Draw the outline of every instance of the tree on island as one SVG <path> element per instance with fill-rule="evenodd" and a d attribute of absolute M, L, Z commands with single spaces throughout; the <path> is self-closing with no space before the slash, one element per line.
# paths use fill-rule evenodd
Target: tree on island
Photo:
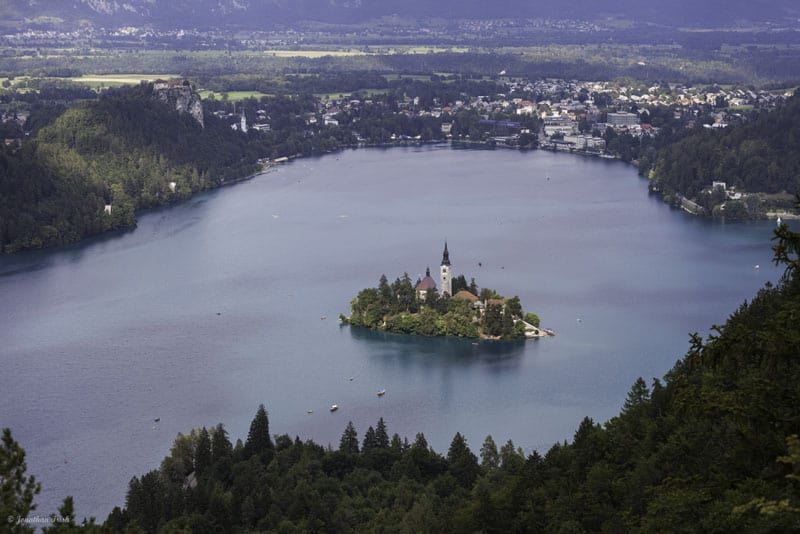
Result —
<path fill-rule="evenodd" d="M 521 339 L 525 337 L 525 325 L 520 321 L 524 313 L 518 296 L 505 299 L 494 290 L 487 288 L 478 289 L 474 279 L 466 287 L 466 279 L 462 274 L 454 278 L 454 297 L 447 293 L 441 294 L 434 288 L 427 289 L 423 299 L 418 298 L 408 273 L 403 276 L 390 285 L 385 274 L 380 277 L 378 287 L 363 289 L 351 303 L 351 313 L 349 317 L 340 314 L 340 320 L 345 324 L 360 326 L 397 333 L 427 336 L 448 336 L 478 338 L 482 335 L 506 339 Z M 458 296 L 458 291 L 476 295 L 477 299 Z"/>
<path fill-rule="evenodd" d="M 452 291 L 453 295 L 457 294 L 460 290 L 472 291 L 466 280 L 466 278 L 462 273 L 452 279 Z M 474 278 L 473 281 L 474 284 Z"/>

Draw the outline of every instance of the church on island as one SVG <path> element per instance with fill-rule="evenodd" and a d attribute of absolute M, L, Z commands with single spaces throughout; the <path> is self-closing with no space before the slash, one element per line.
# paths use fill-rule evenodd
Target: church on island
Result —
<path fill-rule="evenodd" d="M 474 279 L 468 286 L 463 274 L 454 277 L 447 242 L 445 241 L 439 272 L 438 286 L 428 266 L 424 276 L 413 285 L 407 273 L 390 283 L 383 274 L 378 287 L 363 289 L 351 302 L 351 316 L 339 315 L 342 323 L 395 333 L 428 336 L 449 336 L 497 340 L 533 338 L 552 334 L 551 330 L 539 329 L 539 317 L 533 313 L 524 313 L 518 297 L 505 298 L 489 288 L 484 288 L 479 291 Z"/>
<path fill-rule="evenodd" d="M 473 308 L 483 311 L 488 304 L 498 305 L 505 309 L 505 302 L 501 299 L 488 299 L 484 302 L 476 295 L 469 291 L 462 289 L 453 294 L 452 285 L 453 281 L 452 268 L 450 260 L 447 242 L 445 241 L 441 264 L 439 274 L 440 299 L 446 295 L 454 299 L 465 300 L 469 302 Z M 426 268 L 426 273 L 425 277 L 418 281 L 415 287 L 416 296 L 419 301 L 425 301 L 429 292 L 434 292 L 438 289 L 435 281 L 430 274 L 430 268 Z"/>
<path fill-rule="evenodd" d="M 449 257 L 449 253 L 446 240 L 445 242 L 443 254 L 440 270 L 440 296 L 446 294 L 452 297 L 452 268 Z M 427 268 L 425 277 L 417 283 L 415 289 L 418 300 L 425 300 L 429 292 L 436 291 L 437 287 L 433 278 L 431 277 L 429 268 Z"/>

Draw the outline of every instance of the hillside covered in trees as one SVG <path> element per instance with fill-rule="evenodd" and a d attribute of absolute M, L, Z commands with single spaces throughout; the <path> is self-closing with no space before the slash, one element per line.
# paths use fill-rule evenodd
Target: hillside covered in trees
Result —
<path fill-rule="evenodd" d="M 103 525 L 87 524 L 88 531 L 101 532 L 642 532 L 788 532 L 800 529 L 800 359 L 800 259 L 800 235 L 783 226 L 776 230 L 775 260 L 786 267 L 785 275 L 777 286 L 766 285 L 750 302 L 745 302 L 705 340 L 693 334 L 689 351 L 664 378 L 649 384 L 639 378 L 633 385 L 619 414 L 601 425 L 585 417 L 570 443 L 557 443 L 548 452 L 525 454 L 510 441 L 499 447 L 490 435 L 475 453 L 458 432 L 445 455 L 431 449 L 421 433 L 411 441 L 389 432 L 389 423 L 380 419 L 360 437 L 354 425 L 348 424 L 335 448 L 271 432 L 266 408 L 259 406 L 245 441 L 232 443 L 223 424 L 179 434 L 159 469 L 131 479 L 124 507 L 115 508 Z M 0 479 L 8 481 L 0 507 L 5 515 L 27 514 L 37 487 L 25 474 L 24 456 L 7 431 L 3 437 Z M 46 529 L 51 532 L 69 532 L 76 525 L 70 496 L 59 512 L 69 520 Z"/>
<path fill-rule="evenodd" d="M 419 83 L 413 80 L 387 82 L 387 92 L 371 96 L 371 104 L 336 114 L 339 126 L 329 126 L 323 120 L 320 100 L 309 92 L 293 95 L 279 94 L 243 100 L 234 114 L 227 101 L 210 98 L 205 101 L 204 126 L 154 98 L 152 85 L 145 84 L 129 89 L 110 89 L 98 95 L 68 85 L 36 94 L 14 93 L 9 98 L 23 100 L 30 113 L 25 132 L 11 121 L 0 124 L 11 146 L 0 146 L 0 253 L 71 243 L 105 231 L 135 227 L 135 211 L 187 199 L 192 194 L 255 173 L 258 159 L 317 155 L 361 144 L 373 145 L 444 140 L 441 124 L 451 121 L 453 136 L 487 136 L 491 127 L 480 125 L 481 116 L 474 109 L 435 117 L 409 117 L 397 111 L 398 101 L 413 97 L 428 106 L 436 98 L 455 99 L 501 91 L 498 83 L 466 81 Z M 240 112 L 253 120 L 260 116 L 269 121 L 268 130 L 237 132 L 230 128 L 232 115 L 238 124 Z M 324 88 L 336 80 L 308 77 L 291 82 L 307 90 Z M 240 88 L 254 87 L 261 78 L 228 81 Z M 107 205 L 111 205 L 111 214 L 104 212 Z"/>
<path fill-rule="evenodd" d="M 725 195 L 717 196 L 711 190 L 712 181 L 721 181 L 741 192 L 766 194 L 763 199 L 754 197 L 726 203 L 728 215 L 733 215 L 734 208 L 741 215 L 736 218 L 756 217 L 769 208 L 785 209 L 791 206 L 791 196 L 800 191 L 800 153 L 797 149 L 800 139 L 800 94 L 790 98 L 785 105 L 771 111 L 763 111 L 744 117 L 744 124 L 718 129 L 696 127 L 676 139 L 661 143 L 655 156 L 641 161 L 640 171 L 651 177 L 653 189 L 661 192 L 667 200 L 679 201 L 679 196 L 687 197 L 709 210 L 725 201 Z"/>
<path fill-rule="evenodd" d="M 239 135 L 213 116 L 206 116 L 204 128 L 187 114 L 180 114 L 168 105 L 152 98 L 152 86 L 143 85 L 130 89 L 111 91 L 96 100 L 79 103 L 68 108 L 23 143 L 22 148 L 0 150 L 0 250 L 7 252 L 69 243 L 112 229 L 130 228 L 136 225 L 135 211 L 184 199 L 194 193 L 255 172 L 257 154 L 249 150 L 246 137 Z M 106 213 L 105 205 L 111 205 L 111 214 Z"/>

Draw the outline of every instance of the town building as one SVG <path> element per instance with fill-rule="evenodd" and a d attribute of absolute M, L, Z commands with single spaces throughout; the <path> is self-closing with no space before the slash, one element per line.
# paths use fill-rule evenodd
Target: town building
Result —
<path fill-rule="evenodd" d="M 619 128 L 633 126 L 639 124 L 639 118 L 637 114 L 628 112 L 609 112 L 607 115 L 607 124 L 614 128 Z"/>

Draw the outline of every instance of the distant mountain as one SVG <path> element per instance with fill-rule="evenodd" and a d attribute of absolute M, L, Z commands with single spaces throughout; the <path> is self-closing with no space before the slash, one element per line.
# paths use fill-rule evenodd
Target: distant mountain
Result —
<path fill-rule="evenodd" d="M 242 29 L 267 29 L 305 21 L 339 24 L 353 24 L 388 17 L 407 19 L 507 19 L 538 18 L 596 20 L 612 18 L 670 26 L 726 27 L 751 22 L 796 22 L 800 17 L 800 5 L 794 0 L 750 0 L 746 2 L 731 2 L 727 0 L 675 0 L 671 2 L 644 2 L 640 0 L 574 0 L 565 4 L 541 0 L 498 0 L 494 2 L 479 0 L 349 0 L 4 0 L 0 5 L 0 19 L 7 28 L 42 28 L 83 26 L 109 27 L 152 25 L 159 28 Z"/>

